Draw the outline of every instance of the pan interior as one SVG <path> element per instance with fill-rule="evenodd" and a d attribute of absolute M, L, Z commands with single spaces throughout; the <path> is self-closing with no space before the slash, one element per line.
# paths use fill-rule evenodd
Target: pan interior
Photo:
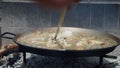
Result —
<path fill-rule="evenodd" d="M 40 48 L 51 49 L 56 49 L 54 50 L 58 49 L 73 50 L 83 50 L 98 49 L 104 48 L 111 47 L 118 45 L 118 43 L 116 39 L 117 38 L 113 36 L 108 34 L 103 33 L 93 30 L 78 28 L 68 28 L 62 27 L 60 30 L 60 32 L 57 38 L 58 43 L 55 43 L 57 42 L 53 40 L 57 28 L 45 28 L 38 30 L 23 34 L 18 37 L 17 37 L 16 41 L 21 44 L 26 45 L 32 47 Z M 60 45 L 64 48 L 62 48 L 59 46 Z"/>

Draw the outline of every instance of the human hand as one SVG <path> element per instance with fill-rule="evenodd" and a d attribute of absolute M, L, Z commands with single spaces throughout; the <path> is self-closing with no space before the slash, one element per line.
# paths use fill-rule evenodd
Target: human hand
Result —
<path fill-rule="evenodd" d="M 14 44 L 7 44 L 6 46 L 2 46 L 2 48 L 0 50 L 0 58 L 3 56 L 5 56 L 18 51 L 18 46 Z"/>
<path fill-rule="evenodd" d="M 71 5 L 80 1 L 81 0 L 33 0 L 36 1 L 36 4 L 37 2 L 40 6 L 41 5 L 45 7 L 57 9 L 61 8 L 65 6 L 66 6 L 70 7 Z"/>

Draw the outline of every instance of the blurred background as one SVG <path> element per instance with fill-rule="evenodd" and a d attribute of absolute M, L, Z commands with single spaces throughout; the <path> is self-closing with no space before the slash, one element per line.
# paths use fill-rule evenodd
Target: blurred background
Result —
<path fill-rule="evenodd" d="M 71 10 L 68 10 L 67 15 L 66 13 L 65 20 L 63 26 L 70 27 L 76 27 L 87 28 L 100 30 L 109 32 L 113 32 L 119 35 L 120 33 L 120 4 L 119 6 L 120 2 L 119 0 L 81 0 L 79 4 L 74 5 Z M 2 0 L 0 4 L 0 16 L 1 20 L 0 23 L 0 27 L 2 27 L 2 32 L 10 31 L 11 32 L 15 32 L 15 33 L 23 31 L 27 29 L 28 28 L 35 28 L 46 27 L 57 26 L 57 24 L 60 14 L 60 10 L 54 10 L 41 7 L 40 7 L 33 2 L 34 1 L 26 0 Z"/>

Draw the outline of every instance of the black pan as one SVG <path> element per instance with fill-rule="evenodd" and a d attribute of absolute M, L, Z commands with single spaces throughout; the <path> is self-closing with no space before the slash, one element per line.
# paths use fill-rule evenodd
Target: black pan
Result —
<path fill-rule="evenodd" d="M 103 35 L 109 37 L 113 39 L 117 42 L 117 44 L 111 47 L 101 48 L 94 49 L 84 50 L 71 50 L 55 49 L 41 48 L 25 45 L 27 44 L 23 44 L 17 41 L 19 38 L 28 34 L 33 33 L 36 31 L 46 31 L 44 32 L 56 31 L 57 28 L 55 27 L 51 27 L 53 28 L 43 28 L 33 31 L 26 32 L 21 34 L 16 35 L 12 33 L 8 32 L 3 33 L 1 36 L 2 38 L 11 39 L 19 46 L 19 51 L 22 52 L 27 52 L 41 55 L 48 56 L 63 57 L 83 57 L 98 56 L 103 56 L 108 53 L 112 52 L 115 48 L 116 47 L 120 44 L 120 40 L 116 37 L 112 35 L 107 33 L 101 32 L 95 30 L 87 29 L 80 28 L 68 27 L 63 27 L 62 26 L 61 31 L 70 31 L 83 32 L 94 35 Z M 7 35 L 11 35 L 14 37 L 7 37 Z"/>

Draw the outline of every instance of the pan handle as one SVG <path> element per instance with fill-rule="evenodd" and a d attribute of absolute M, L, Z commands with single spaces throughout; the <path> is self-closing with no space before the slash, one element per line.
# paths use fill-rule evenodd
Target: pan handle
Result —
<path fill-rule="evenodd" d="M 17 35 L 9 32 L 6 32 L 2 34 L 1 33 L 0 38 L 10 39 L 12 39 Z M 10 35 L 14 37 L 9 37 L 5 35 Z"/>

